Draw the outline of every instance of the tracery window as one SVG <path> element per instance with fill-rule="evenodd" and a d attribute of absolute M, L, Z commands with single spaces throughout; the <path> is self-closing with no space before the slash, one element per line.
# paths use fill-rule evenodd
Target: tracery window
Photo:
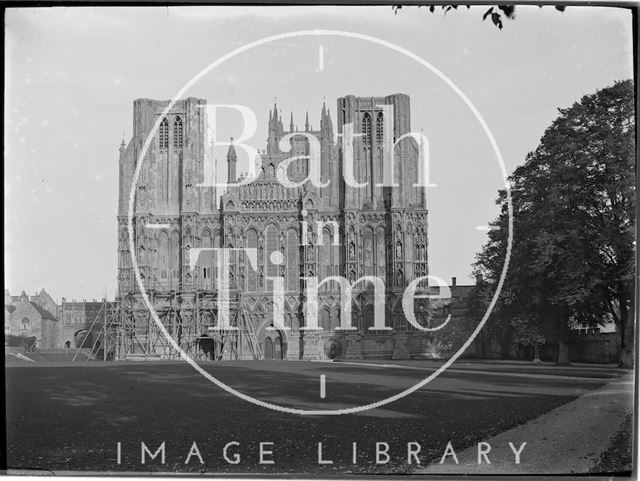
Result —
<path fill-rule="evenodd" d="M 159 148 L 162 149 L 168 149 L 168 122 L 166 118 L 163 118 L 159 128 Z"/>
<path fill-rule="evenodd" d="M 379 112 L 377 116 L 376 123 L 376 141 L 378 145 L 382 145 L 383 141 L 384 134 L 383 127 L 383 116 L 382 112 Z"/>
<path fill-rule="evenodd" d="M 363 141 L 363 145 L 371 145 L 371 117 L 369 113 L 365 113 L 363 117 L 362 127 Z"/>
<path fill-rule="evenodd" d="M 183 124 L 182 120 L 178 115 L 175 119 L 173 126 L 173 141 L 175 149 L 183 149 Z"/>

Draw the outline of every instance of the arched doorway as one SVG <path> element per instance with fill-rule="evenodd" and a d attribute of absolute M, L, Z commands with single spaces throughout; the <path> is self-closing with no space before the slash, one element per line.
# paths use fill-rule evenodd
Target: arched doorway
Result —
<path fill-rule="evenodd" d="M 259 341 L 262 352 L 262 359 L 267 360 L 283 360 L 287 358 L 287 339 L 286 334 L 277 327 L 270 320 L 262 323 L 262 324 L 257 330 L 257 337 Z"/>
<path fill-rule="evenodd" d="M 285 355 L 284 348 L 284 343 L 281 335 L 279 331 L 273 330 L 267 335 L 264 340 L 264 360 L 283 360 Z"/>
<path fill-rule="evenodd" d="M 336 358 L 338 354 L 338 351 L 337 346 L 335 343 L 331 343 L 329 349 L 328 357 L 332 360 Z"/>
<path fill-rule="evenodd" d="M 264 359 L 267 360 L 273 360 L 274 351 L 272 339 L 268 337 L 266 337 L 264 343 L 265 348 L 264 351 Z"/>
<path fill-rule="evenodd" d="M 278 335 L 273 341 L 274 347 L 273 359 L 276 360 L 281 360 L 283 359 L 282 338 L 281 339 L 279 332 Z"/>
<path fill-rule="evenodd" d="M 216 351 L 220 349 L 216 349 L 217 345 L 216 341 L 209 336 L 205 333 L 200 336 L 197 340 L 197 344 L 198 348 L 204 356 L 205 360 L 216 360 Z"/>

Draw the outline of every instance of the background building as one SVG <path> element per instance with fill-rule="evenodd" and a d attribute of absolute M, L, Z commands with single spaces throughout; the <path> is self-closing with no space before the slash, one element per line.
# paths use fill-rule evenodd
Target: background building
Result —
<path fill-rule="evenodd" d="M 99 301 L 68 301 L 63 297 L 59 305 L 44 288 L 37 293 L 29 297 L 24 291 L 18 296 L 12 296 L 9 291 L 5 289 L 5 336 L 10 335 L 28 337 L 36 336 L 36 347 L 44 349 L 71 348 L 92 348 L 93 339 L 89 332 L 97 333 L 104 325 L 106 314 L 109 310 L 105 300 Z"/>
<path fill-rule="evenodd" d="M 62 347 L 62 335 L 60 325 L 56 315 L 43 306 L 45 305 L 56 310 L 55 302 L 51 305 L 52 300 L 44 289 L 38 294 L 31 298 L 36 300 L 30 300 L 28 295 L 23 291 L 20 296 L 12 296 L 5 289 L 5 336 L 36 337 L 36 347 L 46 349 Z"/>

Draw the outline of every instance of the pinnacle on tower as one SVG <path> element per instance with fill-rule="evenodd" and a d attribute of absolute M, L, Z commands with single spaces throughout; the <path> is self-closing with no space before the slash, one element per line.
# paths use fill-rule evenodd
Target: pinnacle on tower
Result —
<path fill-rule="evenodd" d="M 308 132 L 309 130 L 309 121 L 308 110 L 306 113 L 305 127 L 305 131 Z"/>
<path fill-rule="evenodd" d="M 233 142 L 233 136 L 231 139 L 227 155 L 228 169 L 228 183 L 236 183 L 236 170 L 237 156 Z"/>
<path fill-rule="evenodd" d="M 125 136 L 125 132 L 123 131 L 122 141 L 121 142 L 120 147 L 119 149 L 121 153 L 126 149 Z"/>
<path fill-rule="evenodd" d="M 294 130 L 294 124 L 293 117 L 293 113 L 291 113 L 290 122 L 290 132 L 293 132 Z"/>
<path fill-rule="evenodd" d="M 237 156 L 234 145 L 233 144 L 233 137 L 231 137 L 230 140 L 230 144 L 227 155 L 227 161 L 237 161 Z"/>

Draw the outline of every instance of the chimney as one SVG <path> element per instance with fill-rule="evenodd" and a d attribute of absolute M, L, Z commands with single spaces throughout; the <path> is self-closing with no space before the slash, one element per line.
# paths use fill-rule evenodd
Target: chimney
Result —
<path fill-rule="evenodd" d="M 456 277 L 452 277 L 452 279 L 451 283 L 452 287 L 456 287 L 457 281 Z"/>
<path fill-rule="evenodd" d="M 483 283 L 483 277 L 481 273 L 479 273 L 475 275 L 476 285 L 479 285 Z"/>

